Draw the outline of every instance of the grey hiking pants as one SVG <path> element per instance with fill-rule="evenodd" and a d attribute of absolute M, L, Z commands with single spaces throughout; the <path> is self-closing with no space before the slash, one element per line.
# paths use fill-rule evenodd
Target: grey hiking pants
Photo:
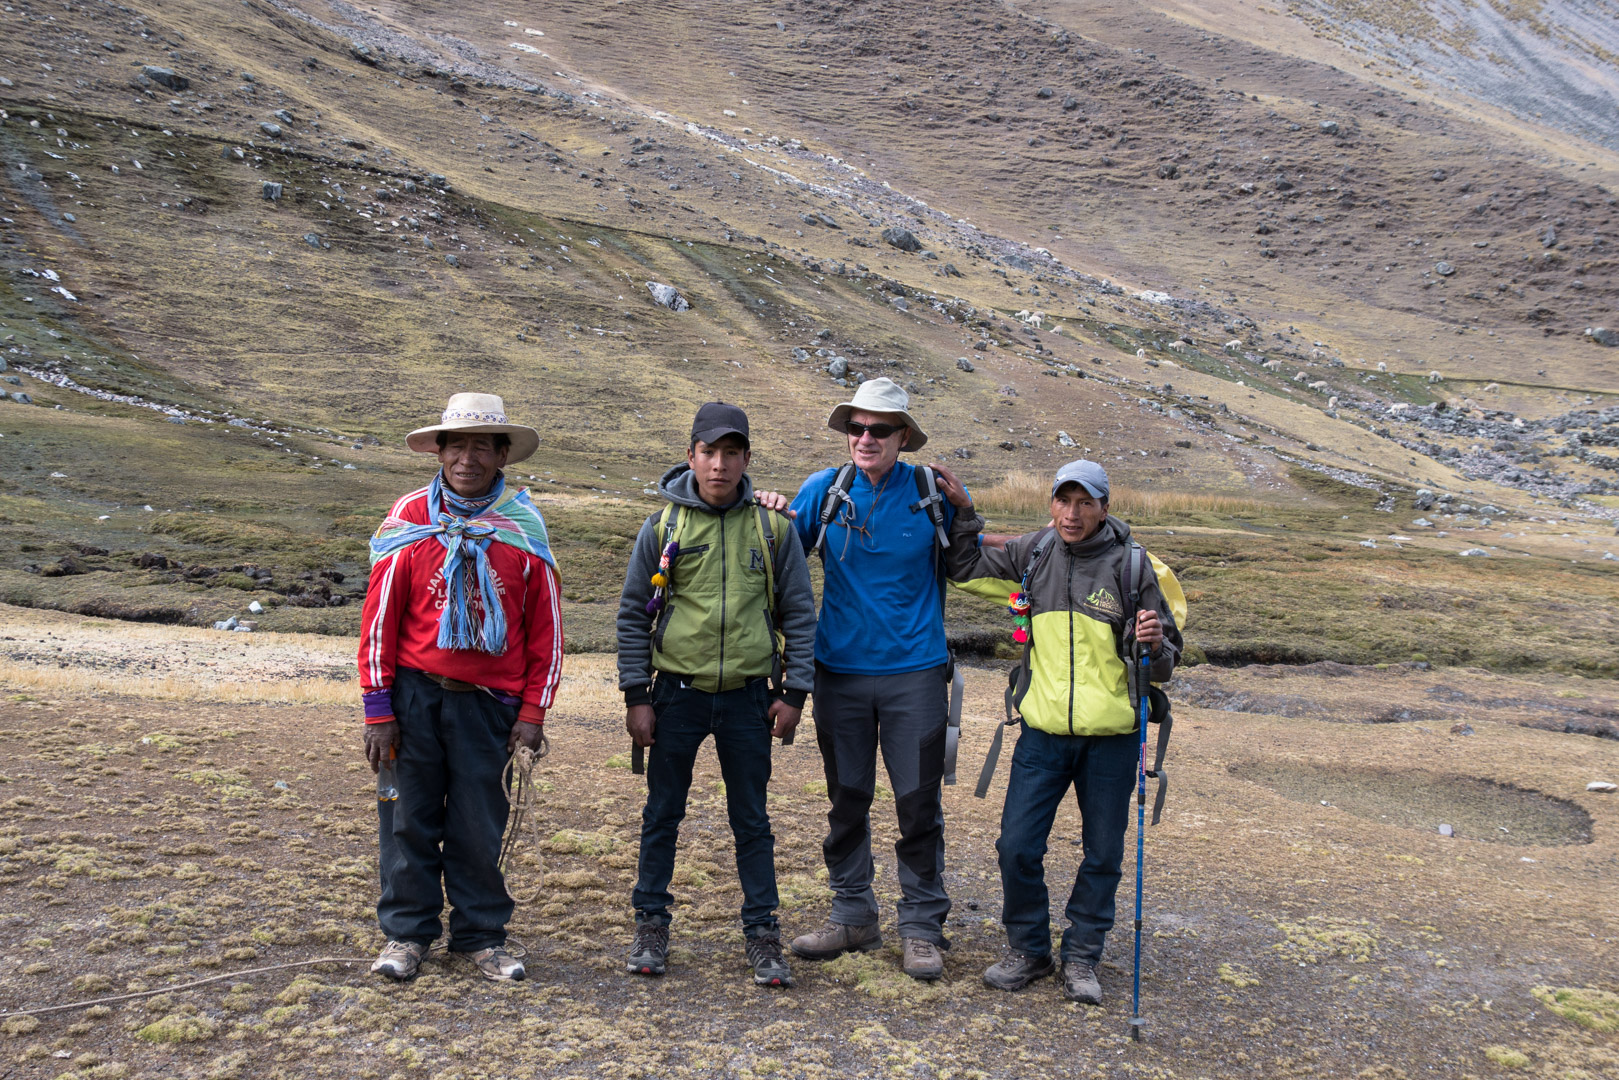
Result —
<path fill-rule="evenodd" d="M 944 849 L 941 792 L 948 713 L 947 665 L 904 674 L 876 676 L 836 673 L 816 664 L 814 717 L 830 800 L 829 831 L 822 847 L 834 895 L 831 916 L 835 923 L 863 926 L 877 923 L 879 911 L 872 885 L 874 875 L 869 814 L 875 793 L 877 752 L 880 747 L 893 794 L 901 836 L 895 846 L 902 897 L 898 904 L 899 935 L 945 944 L 942 929 L 951 905 L 943 884 Z"/>

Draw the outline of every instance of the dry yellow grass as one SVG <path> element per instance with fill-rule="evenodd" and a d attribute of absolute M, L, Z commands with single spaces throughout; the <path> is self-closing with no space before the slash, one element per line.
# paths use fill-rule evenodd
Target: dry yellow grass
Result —
<path fill-rule="evenodd" d="M 1255 500 L 1232 496 L 1192 492 L 1148 491 L 1115 484 L 1110 493 L 1110 512 L 1121 517 L 1140 515 L 1157 518 L 1194 514 L 1234 515 L 1258 512 L 1263 507 Z M 1000 482 L 976 494 L 973 499 L 980 509 L 993 513 L 1017 517 L 1042 517 L 1048 515 L 1050 502 L 1050 480 L 1027 470 L 1008 472 Z"/>

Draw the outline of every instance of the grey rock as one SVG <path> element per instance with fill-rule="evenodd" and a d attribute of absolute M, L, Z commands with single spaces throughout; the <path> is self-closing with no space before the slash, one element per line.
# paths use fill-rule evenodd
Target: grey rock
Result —
<path fill-rule="evenodd" d="M 833 218 L 829 215 L 823 212 L 815 212 L 812 216 L 819 221 L 820 224 L 832 229 L 841 229 L 841 225 Z"/>
<path fill-rule="evenodd" d="M 898 227 L 891 227 L 883 230 L 882 239 L 890 245 L 907 252 L 916 252 L 922 250 L 923 245 L 909 230 Z"/>
<path fill-rule="evenodd" d="M 1027 272 L 1033 270 L 1033 264 L 1027 259 L 1019 255 L 1013 254 L 1002 256 L 999 261 L 1004 265 L 1018 270 Z"/>
<path fill-rule="evenodd" d="M 946 262 L 942 268 L 942 273 L 947 276 L 960 278 L 964 276 L 954 264 Z"/>
<path fill-rule="evenodd" d="M 891 299 L 891 303 L 897 310 L 904 311 L 909 311 L 909 304 L 905 297 L 897 296 Z"/>
<path fill-rule="evenodd" d="M 214 622 L 214 629 L 221 631 L 234 631 L 238 624 L 238 620 L 234 615 L 225 620 Z"/>
<path fill-rule="evenodd" d="M 670 285 L 648 281 L 646 285 L 653 298 L 656 302 L 672 311 L 679 312 L 689 310 L 691 306 L 689 302 L 677 289 Z"/>
<path fill-rule="evenodd" d="M 74 214 L 65 212 L 61 215 L 63 221 L 71 224 L 76 222 L 76 217 Z"/>
<path fill-rule="evenodd" d="M 1457 552 L 1460 557 L 1487 557 L 1489 552 L 1481 548 L 1472 548 Z"/>
<path fill-rule="evenodd" d="M 1601 345 L 1611 347 L 1619 347 L 1619 331 L 1601 327 L 1596 327 L 1586 331 L 1587 335 Z"/>
<path fill-rule="evenodd" d="M 32 404 L 32 398 L 25 392 L 13 392 L 7 395 L 13 402 L 19 404 Z"/>
<path fill-rule="evenodd" d="M 1072 111 L 1078 108 L 1080 103 L 1076 97 L 1068 96 L 1062 101 L 1062 109 L 1065 111 Z"/>
<path fill-rule="evenodd" d="M 829 364 L 827 370 L 829 375 L 835 379 L 847 377 L 849 369 L 849 364 L 847 359 L 841 356 L 835 356 Z"/>
<path fill-rule="evenodd" d="M 167 417 L 165 421 L 172 424 L 185 425 L 188 421 L 183 417 Z"/>
<path fill-rule="evenodd" d="M 351 41 L 349 51 L 350 55 L 361 62 L 374 67 L 379 65 L 378 50 L 374 51 L 369 45 L 356 41 Z"/>
<path fill-rule="evenodd" d="M 190 85 L 190 79 L 166 67 L 147 65 L 142 67 L 141 73 L 147 78 L 174 91 L 183 91 L 188 89 Z"/>
<path fill-rule="evenodd" d="M 1037 98 L 1044 99 L 1048 99 L 1054 96 L 1054 92 L 1048 87 L 1042 87 L 1037 90 L 1036 94 Z"/>
<path fill-rule="evenodd" d="M 272 138 L 280 138 L 282 134 L 282 130 L 280 126 L 276 124 L 268 122 L 264 122 L 259 125 L 261 131 L 266 135 Z"/>
<path fill-rule="evenodd" d="M 809 358 L 809 352 L 802 348 L 794 348 L 791 354 L 793 361 L 799 363 L 807 362 Z"/>
<path fill-rule="evenodd" d="M 1438 834 L 1445 837 L 1452 837 L 1454 834 L 1454 828 L 1449 824 L 1440 824 L 1438 827 Z"/>
<path fill-rule="evenodd" d="M 272 114 L 274 118 L 289 126 L 293 126 L 296 122 L 295 117 L 287 109 L 281 109 L 276 111 Z"/>
<path fill-rule="evenodd" d="M 1548 226 L 1545 232 L 1540 238 L 1543 247 L 1550 248 L 1554 246 L 1557 242 L 1558 236 L 1555 226 Z"/>
<path fill-rule="evenodd" d="M 1066 448 L 1071 448 L 1077 445 L 1073 438 L 1066 431 L 1058 430 L 1056 437 L 1059 445 Z"/>
<path fill-rule="evenodd" d="M 956 362 L 957 368 L 964 372 L 972 372 L 976 369 L 968 357 L 963 356 L 958 358 Z"/>
<path fill-rule="evenodd" d="M 319 249 L 322 245 L 321 237 L 314 233 L 306 233 L 303 237 L 304 242 L 313 248 Z"/>
<path fill-rule="evenodd" d="M 283 184 L 279 182 L 266 181 L 262 183 L 261 192 L 262 198 L 267 201 L 276 201 L 280 199 L 283 193 Z"/>
<path fill-rule="evenodd" d="M 0 358 L 0 372 L 4 372 L 8 370 L 9 366 L 6 361 L 2 358 Z"/>
<path fill-rule="evenodd" d="M 1340 127 L 1336 121 L 1330 120 L 1326 120 L 1319 123 L 1319 129 L 1323 134 L 1335 135 L 1339 133 Z"/>
<path fill-rule="evenodd" d="M 961 447 L 954 450 L 953 454 L 956 458 L 965 460 L 970 459 L 974 456 L 971 448 Z"/>
<path fill-rule="evenodd" d="M 1432 509 L 1436 501 L 1433 492 L 1426 489 L 1421 489 L 1416 492 L 1413 508 L 1419 511 L 1426 511 Z"/>
<path fill-rule="evenodd" d="M 1431 179 L 1436 182 L 1442 182 L 1447 179 L 1448 175 L 1447 171 L 1443 169 L 1436 169 L 1431 174 Z"/>
<path fill-rule="evenodd" d="M 457 255 L 452 253 L 445 256 L 445 261 L 448 266 L 455 268 L 459 268 L 461 264 Z"/>
<path fill-rule="evenodd" d="M 21 386 L 21 381 L 20 377 L 13 375 L 4 375 L 0 377 L 0 381 L 10 385 Z"/>
<path fill-rule="evenodd" d="M 1178 175 L 1178 166 L 1174 162 L 1159 164 L 1156 173 L 1160 179 L 1175 179 Z"/>
<path fill-rule="evenodd" d="M 1448 262 L 1441 261 L 1435 264 L 1434 272 L 1443 277 L 1447 277 L 1452 275 L 1456 272 L 1456 268 Z"/>
<path fill-rule="evenodd" d="M 828 328 L 821 328 L 816 332 L 815 336 L 817 339 L 824 340 L 832 338 L 832 331 Z"/>

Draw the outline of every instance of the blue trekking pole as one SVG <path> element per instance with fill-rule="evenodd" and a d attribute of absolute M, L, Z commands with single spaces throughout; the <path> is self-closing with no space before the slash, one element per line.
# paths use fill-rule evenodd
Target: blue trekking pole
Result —
<path fill-rule="evenodd" d="M 1140 650 L 1139 642 L 1136 647 L 1140 654 L 1137 681 L 1139 692 L 1139 714 L 1138 719 L 1139 741 L 1137 760 L 1137 856 L 1134 925 L 1134 962 L 1131 1037 L 1139 1043 L 1144 1022 L 1140 1010 L 1142 924 L 1142 910 L 1146 777 L 1145 766 L 1146 734 L 1149 721 L 1150 700 L 1147 690 L 1150 656 Z"/>

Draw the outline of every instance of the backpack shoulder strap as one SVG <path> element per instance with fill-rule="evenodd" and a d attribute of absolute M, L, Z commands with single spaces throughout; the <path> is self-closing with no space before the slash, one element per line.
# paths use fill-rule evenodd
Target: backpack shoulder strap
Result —
<path fill-rule="evenodd" d="M 1031 656 L 1034 645 L 1032 601 L 1029 608 L 1030 623 L 1028 636 L 1020 663 L 1009 672 L 1008 685 L 1004 693 L 1005 721 L 997 728 L 974 792 L 977 798 L 985 798 L 1001 753 L 1005 728 L 1017 723 L 1019 706 L 1027 693 L 1032 673 Z M 1020 582 L 1020 591 L 1027 600 L 1029 596 L 1029 585 L 1036 569 L 1052 546 L 1056 533 L 1056 529 L 1049 529 L 1036 542 L 1030 551 Z"/>
<path fill-rule="evenodd" d="M 834 520 L 843 504 L 853 504 L 849 493 L 853 485 L 855 473 L 855 464 L 851 461 L 840 466 L 823 499 L 818 517 L 819 523 L 819 530 L 811 551 L 824 557 L 823 547 L 828 526 Z"/>

